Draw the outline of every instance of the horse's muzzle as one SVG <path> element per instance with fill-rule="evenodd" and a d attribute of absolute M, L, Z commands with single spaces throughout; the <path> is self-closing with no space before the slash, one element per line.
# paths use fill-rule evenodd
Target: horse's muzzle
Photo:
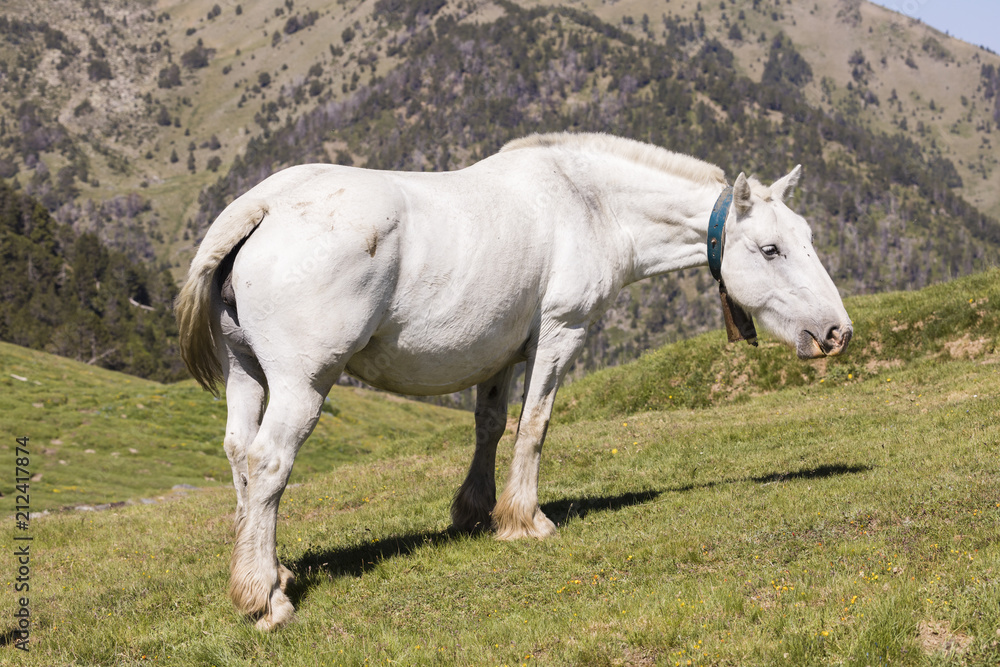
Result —
<path fill-rule="evenodd" d="M 802 359 L 810 359 L 838 355 L 846 351 L 853 334 L 853 328 L 848 325 L 834 325 L 827 328 L 822 338 L 808 330 L 803 330 L 799 335 L 796 347 L 798 357 Z"/>

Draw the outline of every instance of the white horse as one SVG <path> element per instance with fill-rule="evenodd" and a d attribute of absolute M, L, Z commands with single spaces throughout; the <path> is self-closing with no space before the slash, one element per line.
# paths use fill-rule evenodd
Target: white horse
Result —
<path fill-rule="evenodd" d="M 292 620 L 295 609 L 283 591 L 293 575 L 276 557 L 276 512 L 297 452 L 317 422 L 324 399 L 343 371 L 385 390 L 414 395 L 440 394 L 477 386 L 475 451 L 468 475 L 455 496 L 451 514 L 454 526 L 465 531 L 492 526 L 499 539 L 551 536 L 557 529 L 538 507 L 537 490 L 540 455 L 557 387 L 583 346 L 587 332 L 626 285 L 650 276 L 707 264 L 706 232 L 713 206 L 727 185 L 720 167 L 635 141 L 594 134 L 533 135 L 508 144 L 497 154 L 465 169 L 444 173 L 384 172 L 324 164 L 297 166 L 271 176 L 228 206 L 206 233 L 176 304 L 183 356 L 192 375 L 208 390 L 224 379 L 229 411 L 224 444 L 238 494 L 229 592 L 236 606 L 265 631 Z M 731 298 L 804 358 L 838 354 L 845 349 L 853 331 L 837 290 L 815 253 L 808 224 L 781 201 L 800 176 L 800 166 L 768 188 L 740 173 L 733 186 L 721 273 Z M 523 406 L 507 483 L 497 502 L 495 487 L 495 450 L 504 431 L 512 368 L 527 361 Z"/>

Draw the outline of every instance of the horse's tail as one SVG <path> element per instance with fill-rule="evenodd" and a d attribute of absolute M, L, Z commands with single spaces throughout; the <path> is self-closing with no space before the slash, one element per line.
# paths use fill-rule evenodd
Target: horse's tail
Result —
<path fill-rule="evenodd" d="M 189 371 L 202 387 L 218 396 L 217 382 L 223 379 L 222 367 L 216 351 L 216 343 L 212 332 L 209 310 L 215 275 L 219 266 L 230 252 L 258 226 L 268 212 L 267 204 L 259 200 L 246 201 L 239 199 L 225 209 L 211 226 L 206 234 L 190 267 L 187 279 L 175 302 L 175 310 L 178 324 L 181 355 Z"/>

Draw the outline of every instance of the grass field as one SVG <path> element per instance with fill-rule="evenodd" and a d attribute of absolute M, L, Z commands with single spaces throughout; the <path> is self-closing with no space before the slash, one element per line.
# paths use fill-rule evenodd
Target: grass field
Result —
<path fill-rule="evenodd" d="M 368 430 L 364 456 L 329 458 L 284 493 L 278 537 L 278 556 L 299 574 L 293 592 L 299 622 L 272 635 L 261 635 L 235 613 L 225 596 L 233 499 L 229 489 L 210 487 L 152 505 L 57 513 L 33 520 L 30 607 L 33 623 L 30 654 L 0 647 L 4 665 L 279 665 L 444 664 L 497 665 L 805 665 L 809 664 L 996 665 L 1000 659 L 1000 357 L 1000 272 L 994 271 L 915 293 L 864 297 L 847 303 L 857 329 L 848 357 L 812 365 L 795 361 L 788 350 L 726 347 L 719 332 L 658 351 L 633 364 L 587 377 L 562 391 L 543 457 L 539 498 L 561 532 L 552 540 L 509 543 L 448 533 L 448 505 L 472 454 L 471 416 L 443 411 L 407 427 L 400 414 L 390 438 Z M 224 409 L 188 386 L 159 387 L 159 392 L 193 392 L 179 413 L 112 421 L 136 429 L 121 442 L 207 410 L 220 411 L 204 441 L 218 443 Z M 5 608 L 13 608 L 15 561 L 6 548 L 0 566 L 7 588 Z M 302 449 L 321 449 L 335 437 L 332 423 Z M 509 432 L 499 448 L 502 479 L 512 444 Z M 152 388 L 119 387 L 123 403 Z M 349 406 L 334 399 L 342 421 L 367 402 Z M 407 405 L 382 398 L 381 410 Z"/>
<path fill-rule="evenodd" d="M 0 342 L 0 435 L 0 453 L 14 457 L 15 437 L 27 435 L 32 448 L 31 471 L 38 478 L 32 482 L 31 509 L 36 512 L 86 504 L 96 505 L 163 496 L 176 485 L 210 488 L 232 487 L 231 470 L 222 447 L 226 416 L 225 400 L 216 400 L 191 381 L 168 386 Z M 292 484 L 317 471 L 328 471 L 341 462 L 363 460 L 370 454 L 389 455 L 394 440 L 414 433 L 429 434 L 444 426 L 469 420 L 464 413 L 346 387 L 334 387 L 314 435 L 297 460 Z M 14 473 L 0 477 L 0 493 L 9 498 L 14 488 Z"/>

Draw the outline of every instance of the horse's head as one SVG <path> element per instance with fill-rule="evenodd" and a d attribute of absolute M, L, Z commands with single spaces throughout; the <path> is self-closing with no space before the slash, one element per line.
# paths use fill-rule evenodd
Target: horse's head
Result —
<path fill-rule="evenodd" d="M 839 354 L 845 351 L 853 333 L 852 326 L 837 289 L 819 259 L 812 243 L 812 234 L 806 221 L 783 203 L 784 196 L 798 181 L 802 166 L 796 166 L 789 174 L 767 187 L 740 174 L 733 187 L 733 212 L 726 227 L 726 242 L 721 273 L 730 297 L 780 340 L 795 347 L 799 357 L 805 359 Z"/>

